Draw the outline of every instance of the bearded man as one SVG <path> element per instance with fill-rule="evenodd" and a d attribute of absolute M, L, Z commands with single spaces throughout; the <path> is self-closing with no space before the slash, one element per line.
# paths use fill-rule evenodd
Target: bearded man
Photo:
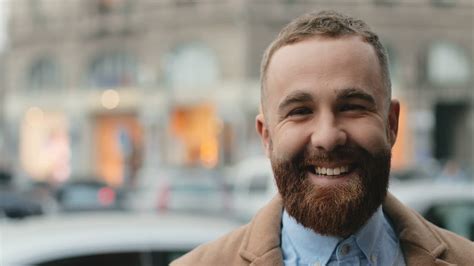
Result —
<path fill-rule="evenodd" d="M 334 12 L 322 12 L 303 15 L 286 26 L 265 52 L 261 68 L 261 110 L 256 119 L 256 127 L 271 163 L 279 194 L 255 216 L 250 223 L 211 243 L 200 246 L 171 265 L 452 265 L 474 265 L 474 244 L 468 240 L 435 226 L 404 206 L 387 192 L 392 148 L 397 136 L 399 109 L 399 101 L 391 99 L 391 86 L 386 52 L 375 33 L 362 21 Z"/>

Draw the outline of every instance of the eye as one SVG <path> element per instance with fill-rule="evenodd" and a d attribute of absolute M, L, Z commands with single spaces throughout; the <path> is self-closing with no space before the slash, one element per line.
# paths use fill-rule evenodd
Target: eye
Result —
<path fill-rule="evenodd" d="M 344 104 L 340 106 L 339 110 L 343 112 L 348 111 L 363 111 L 368 109 L 363 105 L 357 104 Z"/>
<path fill-rule="evenodd" d="M 287 116 L 300 116 L 307 115 L 312 113 L 312 110 L 308 108 L 304 107 L 299 107 L 301 108 L 296 108 L 290 111 Z"/>

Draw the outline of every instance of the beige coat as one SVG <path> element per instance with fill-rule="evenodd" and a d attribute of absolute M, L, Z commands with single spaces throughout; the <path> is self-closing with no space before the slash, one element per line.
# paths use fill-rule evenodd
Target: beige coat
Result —
<path fill-rule="evenodd" d="M 255 216 L 251 222 L 210 243 L 202 245 L 172 263 L 173 266 L 191 265 L 195 266 L 262 265 L 274 266 L 283 265 L 280 244 L 282 205 L 281 198 L 277 196 Z M 384 210 L 392 220 L 399 237 L 407 266 L 416 265 L 451 265 L 474 266 L 474 243 L 468 240 L 436 226 L 428 222 L 417 213 L 407 208 L 391 195 L 388 195 L 383 205 Z"/>

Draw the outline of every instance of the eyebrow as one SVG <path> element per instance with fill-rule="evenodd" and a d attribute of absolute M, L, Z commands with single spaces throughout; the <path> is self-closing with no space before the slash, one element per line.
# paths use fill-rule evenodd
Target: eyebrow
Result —
<path fill-rule="evenodd" d="M 302 91 L 297 90 L 291 93 L 285 97 L 283 101 L 279 104 L 278 109 L 279 112 L 281 112 L 289 106 L 296 103 L 309 102 L 313 101 L 313 97 L 309 93 Z"/>
<path fill-rule="evenodd" d="M 365 101 L 373 105 L 376 105 L 376 102 L 373 96 L 363 90 L 359 88 L 346 88 L 348 89 L 344 89 L 337 92 L 337 98 L 341 100 L 358 99 L 364 100 Z"/>

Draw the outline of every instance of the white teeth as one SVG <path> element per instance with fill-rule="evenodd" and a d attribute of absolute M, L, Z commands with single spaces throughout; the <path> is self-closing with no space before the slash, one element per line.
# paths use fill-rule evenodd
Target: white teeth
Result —
<path fill-rule="evenodd" d="M 349 166 L 343 166 L 339 167 L 333 168 L 315 167 L 315 173 L 321 175 L 326 175 L 330 176 L 343 174 L 348 172 L 349 170 Z"/>

